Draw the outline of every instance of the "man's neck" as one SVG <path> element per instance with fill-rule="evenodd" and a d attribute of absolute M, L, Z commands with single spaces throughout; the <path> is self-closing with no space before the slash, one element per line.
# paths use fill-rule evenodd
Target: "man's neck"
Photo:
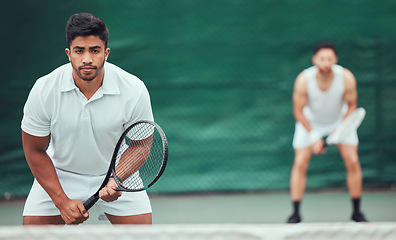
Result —
<path fill-rule="evenodd" d="M 329 73 L 323 73 L 319 71 L 318 71 L 316 75 L 317 83 L 318 87 L 323 91 L 325 91 L 331 87 L 334 77 L 334 72 L 332 71 L 327 72 Z"/>
<path fill-rule="evenodd" d="M 316 75 L 317 80 L 321 82 L 329 82 L 333 80 L 334 76 L 334 72 L 332 71 L 326 72 L 326 73 L 319 71 L 318 71 Z"/>
<path fill-rule="evenodd" d="M 76 85 L 87 99 L 88 101 L 102 85 L 103 81 L 103 74 L 99 74 L 96 78 L 90 81 L 87 81 L 83 80 L 77 76 L 78 75 L 73 74 L 73 78 Z"/>

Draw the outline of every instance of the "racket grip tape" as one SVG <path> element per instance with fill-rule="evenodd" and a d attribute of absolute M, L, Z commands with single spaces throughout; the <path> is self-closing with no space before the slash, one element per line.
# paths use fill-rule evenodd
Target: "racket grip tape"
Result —
<path fill-rule="evenodd" d="M 84 206 L 86 210 L 88 210 L 99 200 L 99 196 L 95 194 L 95 195 L 92 196 L 83 203 Z"/>
<path fill-rule="evenodd" d="M 323 137 L 323 148 L 327 148 L 328 146 L 326 139 L 326 137 Z"/>

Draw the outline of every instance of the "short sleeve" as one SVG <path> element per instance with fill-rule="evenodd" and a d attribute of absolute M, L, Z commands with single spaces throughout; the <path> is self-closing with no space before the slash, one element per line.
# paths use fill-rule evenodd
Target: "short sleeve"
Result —
<path fill-rule="evenodd" d="M 143 83 L 143 85 L 142 90 L 138 100 L 133 110 L 132 115 L 129 121 L 124 126 L 125 129 L 134 123 L 143 120 L 154 121 L 149 93 L 147 89 Z"/>
<path fill-rule="evenodd" d="M 43 99 L 41 99 L 39 88 L 37 81 L 31 90 L 31 91 L 25 104 L 23 111 L 23 116 L 21 125 L 21 129 L 25 132 L 29 134 L 34 136 L 41 137 L 48 136 L 50 133 L 50 119 L 45 111 L 43 103 Z"/>

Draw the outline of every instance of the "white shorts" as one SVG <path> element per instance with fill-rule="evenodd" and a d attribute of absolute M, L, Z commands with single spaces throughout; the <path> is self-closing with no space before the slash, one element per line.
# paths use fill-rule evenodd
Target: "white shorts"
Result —
<path fill-rule="evenodd" d="M 300 148 L 308 147 L 312 144 L 309 137 L 309 134 L 302 124 L 300 122 L 296 122 L 295 126 L 295 130 L 293 140 L 293 149 Z M 319 134 L 322 137 L 328 136 L 334 129 L 338 126 L 339 122 L 327 124 L 328 123 L 322 123 L 310 122 L 312 130 Z M 344 140 L 340 142 L 341 144 L 352 145 L 358 145 L 359 142 L 357 132 L 356 130 L 347 135 Z"/>
<path fill-rule="evenodd" d="M 106 213 L 117 216 L 126 216 L 144 214 L 152 212 L 150 201 L 145 190 L 138 192 L 122 192 L 122 195 L 115 202 L 106 202 L 100 199 L 98 201 L 91 209 L 98 215 L 98 218 L 103 218 L 103 213 Z M 57 169 L 56 170 L 62 187 L 68 197 L 74 200 L 79 200 L 83 202 L 95 193 L 103 182 L 105 176 L 82 175 Z M 23 213 L 23 216 L 49 216 L 60 215 L 59 209 L 57 209 L 49 196 L 35 179 L 26 201 Z"/>

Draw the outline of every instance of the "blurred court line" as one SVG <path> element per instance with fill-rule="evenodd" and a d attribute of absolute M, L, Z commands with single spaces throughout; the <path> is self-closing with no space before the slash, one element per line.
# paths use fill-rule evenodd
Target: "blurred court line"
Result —
<path fill-rule="evenodd" d="M 279 192 L 228 193 L 156 195 L 151 195 L 151 199 L 153 211 L 153 224 L 212 224 L 235 223 L 257 224 L 268 223 L 284 223 L 291 210 L 291 205 L 288 192 L 283 191 Z M 304 223 L 337 222 L 349 222 L 351 211 L 351 204 L 347 191 L 309 191 L 305 196 L 302 205 L 302 215 Z M 396 222 L 396 209 L 394 205 L 396 201 L 396 191 L 364 191 L 362 202 L 362 210 L 370 222 Z M 22 221 L 22 213 L 24 200 L 10 201 L 4 200 L 0 202 L 0 225 L 20 225 Z M 92 218 L 84 224 L 89 224 L 108 223 Z"/>

